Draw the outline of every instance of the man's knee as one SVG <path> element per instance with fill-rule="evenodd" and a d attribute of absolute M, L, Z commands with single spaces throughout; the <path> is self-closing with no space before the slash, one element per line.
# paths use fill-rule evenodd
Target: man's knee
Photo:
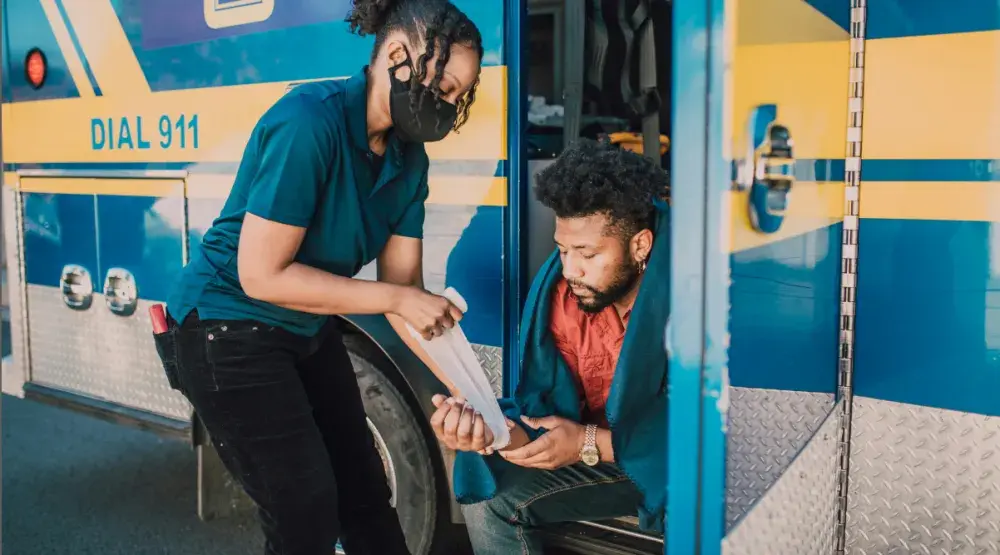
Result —
<path fill-rule="evenodd" d="M 521 502 L 517 495 L 515 490 L 507 489 L 501 489 L 490 499 L 475 504 L 461 505 L 463 513 L 467 525 L 474 525 L 479 522 L 504 523 L 510 525 L 521 524 L 521 516 L 518 509 Z"/>

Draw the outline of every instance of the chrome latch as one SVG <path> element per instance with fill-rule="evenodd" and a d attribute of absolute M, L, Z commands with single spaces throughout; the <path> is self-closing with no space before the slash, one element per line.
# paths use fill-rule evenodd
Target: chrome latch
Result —
<path fill-rule="evenodd" d="M 104 285 L 104 293 L 107 307 L 113 313 L 123 316 L 130 316 L 135 312 L 138 302 L 138 293 L 136 284 L 133 274 L 124 268 L 110 268 L 107 273 Z"/>
<path fill-rule="evenodd" d="M 760 105 L 754 109 L 747 123 L 747 151 L 744 159 L 737 162 L 733 190 L 742 191 L 749 189 L 748 202 L 748 212 L 751 225 L 761 233 L 774 233 L 781 227 L 788 206 L 789 196 L 795 181 L 793 143 L 789 129 L 775 122 L 777 111 L 776 105 Z"/>
<path fill-rule="evenodd" d="M 78 310 L 85 310 L 91 307 L 94 289 L 92 280 L 89 271 L 80 265 L 75 265 L 71 264 L 63 267 L 60 280 L 60 286 L 63 302 L 69 307 Z"/>

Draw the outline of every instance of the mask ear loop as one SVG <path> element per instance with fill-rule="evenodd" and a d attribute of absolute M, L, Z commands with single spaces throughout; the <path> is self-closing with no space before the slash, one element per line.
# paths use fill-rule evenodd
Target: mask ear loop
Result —
<path fill-rule="evenodd" d="M 415 70 L 408 52 L 407 53 L 403 61 L 395 65 L 389 67 L 389 71 L 394 79 L 406 85 L 409 90 L 413 79 L 415 75 Z M 406 80 L 399 79 L 397 76 L 397 71 L 408 65 L 411 71 L 410 79 Z"/>

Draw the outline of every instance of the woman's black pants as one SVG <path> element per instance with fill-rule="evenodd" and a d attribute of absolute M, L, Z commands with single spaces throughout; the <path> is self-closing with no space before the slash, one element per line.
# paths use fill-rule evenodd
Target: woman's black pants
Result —
<path fill-rule="evenodd" d="M 408 555 L 397 514 L 390 504 L 390 492 L 382 464 L 369 429 L 352 364 L 339 331 L 330 323 L 313 339 L 253 321 L 200 320 L 194 312 L 181 326 L 171 320 L 168 332 L 155 337 L 168 379 L 188 398 L 209 433 L 222 462 L 256 504 L 265 539 L 267 555 L 327 555 L 333 553 L 338 537 L 348 555 Z"/>

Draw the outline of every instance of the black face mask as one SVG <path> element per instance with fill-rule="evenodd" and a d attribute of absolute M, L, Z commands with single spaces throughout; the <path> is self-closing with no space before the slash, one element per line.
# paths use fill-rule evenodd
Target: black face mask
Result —
<path fill-rule="evenodd" d="M 430 90 L 424 84 L 399 80 L 395 74 L 398 69 L 405 66 L 410 67 L 411 76 L 416 73 L 409 56 L 405 61 L 389 69 L 391 87 L 390 94 L 390 109 L 395 132 L 404 142 L 423 143 L 440 141 L 451 131 L 457 119 L 457 107 L 447 102 L 437 102 Z M 417 106 L 411 108 L 411 92 L 414 88 L 417 92 Z"/>

